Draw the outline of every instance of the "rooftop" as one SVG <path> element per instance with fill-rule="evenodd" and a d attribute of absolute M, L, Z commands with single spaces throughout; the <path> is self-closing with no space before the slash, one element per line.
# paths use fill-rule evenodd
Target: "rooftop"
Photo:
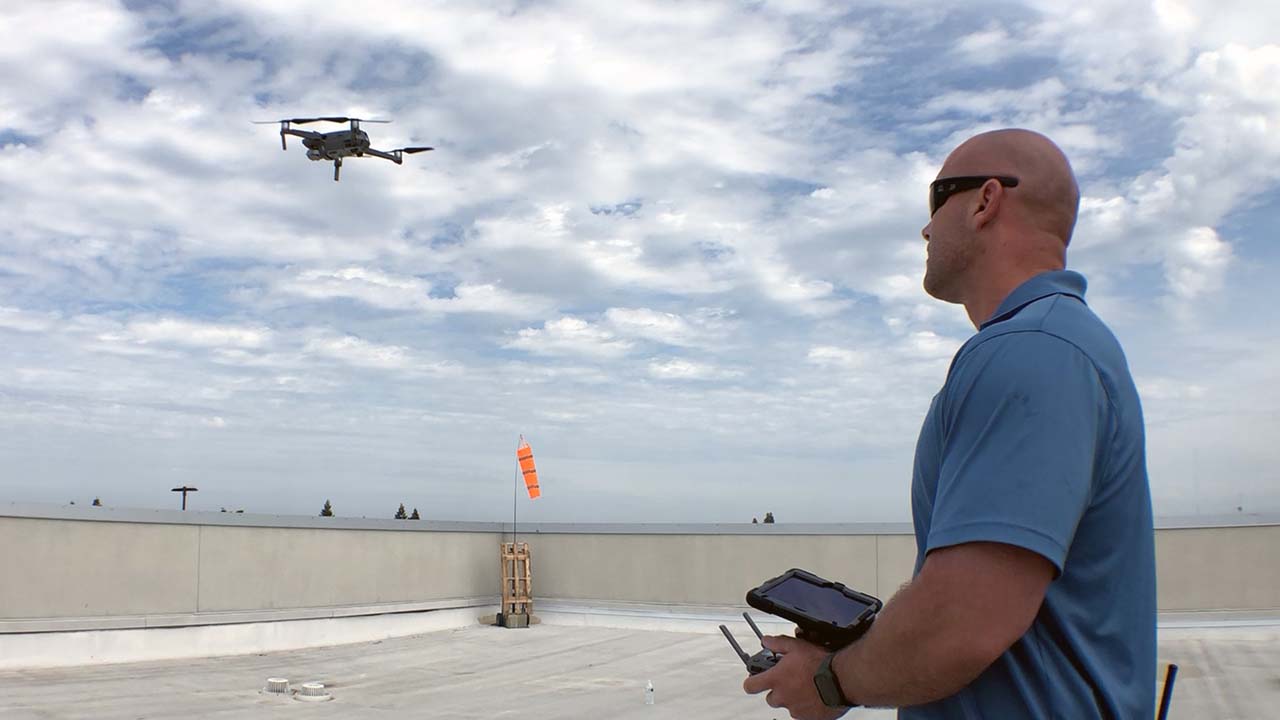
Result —
<path fill-rule="evenodd" d="M 0 716 L 8 720 L 133 720 L 137 718 L 401 718 L 410 717 L 477 718 L 518 717 L 523 720 L 590 717 L 706 720 L 780 717 L 759 698 L 742 693 L 743 667 L 710 621 L 706 632 L 677 632 L 542 624 L 518 631 L 480 625 L 383 641 L 288 652 L 203 659 L 0 672 Z M 1246 625 L 1184 626 L 1161 628 L 1160 660 L 1180 665 L 1170 718 L 1257 718 L 1271 716 L 1280 701 L 1280 625 L 1255 621 Z M 261 692 L 269 677 L 287 678 L 295 690 L 309 681 L 323 683 L 333 700 L 313 704 Z M 847 718 L 894 718 L 893 711 L 861 709 Z M 655 688 L 655 707 L 644 705 L 644 687 L 651 680 Z M 736 627 L 740 641 L 750 637 L 745 627 Z"/>

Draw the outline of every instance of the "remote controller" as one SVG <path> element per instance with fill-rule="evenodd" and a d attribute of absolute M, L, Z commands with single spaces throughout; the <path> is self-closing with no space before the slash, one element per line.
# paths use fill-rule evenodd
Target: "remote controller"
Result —
<path fill-rule="evenodd" d="M 728 641 L 745 665 L 750 675 L 754 675 L 769 670 L 780 660 L 782 656 L 766 648 L 762 648 L 758 653 L 749 656 L 740 646 L 726 626 L 722 624 L 719 626 Z M 744 612 L 743 616 L 759 639 L 763 642 L 763 635 L 748 613 Z"/>

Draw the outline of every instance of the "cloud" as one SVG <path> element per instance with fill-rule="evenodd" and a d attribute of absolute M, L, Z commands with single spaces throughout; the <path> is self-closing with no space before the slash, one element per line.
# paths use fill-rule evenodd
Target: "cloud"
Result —
<path fill-rule="evenodd" d="M 681 315 L 657 311 L 646 308 L 608 308 L 603 317 L 620 335 L 652 341 L 672 346 L 691 347 L 704 344 L 708 338 L 708 333 L 714 331 L 706 314 L 701 314 L 695 322 L 691 322 Z"/>
<path fill-rule="evenodd" d="M 400 369 L 407 368 L 411 362 L 407 348 L 403 346 L 376 344 L 354 336 L 316 338 L 307 343 L 303 351 L 330 358 L 358 367 L 381 369 Z"/>
<path fill-rule="evenodd" d="M 667 358 L 669 359 L 653 360 L 648 365 L 648 372 L 652 377 L 662 380 L 688 380 L 727 379 L 740 377 L 744 374 L 740 371 L 723 369 L 704 363 L 678 358 Z"/>
<path fill-rule="evenodd" d="M 626 355 L 634 343 L 619 338 L 610 330 L 576 317 L 566 316 L 545 322 L 542 328 L 526 328 L 519 330 L 516 337 L 506 343 L 505 347 L 522 350 L 535 355 L 574 355 L 600 359 L 614 359 Z"/>
<path fill-rule="evenodd" d="M 377 271 L 358 267 L 350 267 L 337 270 L 307 270 L 281 284 L 281 290 L 314 299 L 352 298 L 376 307 L 395 309 L 415 309 L 424 307 L 430 299 L 431 284 L 416 278 L 393 277 Z"/>
<path fill-rule="evenodd" d="M 1221 240 L 1212 228 L 1203 227 L 1194 229 L 1175 241 L 1165 260 L 1166 279 L 1174 296 L 1181 300 L 1192 300 L 1220 289 L 1231 257 L 1231 245 Z"/>
<path fill-rule="evenodd" d="M 969 64 L 981 66 L 988 66 L 1006 59 L 1013 53 L 1015 41 L 1000 22 L 992 22 L 981 30 L 965 35 L 956 43 L 954 51 Z"/>
<path fill-rule="evenodd" d="M 176 318 L 161 318 L 154 320 L 140 320 L 131 322 L 126 326 L 122 335 L 104 335 L 102 339 L 116 340 L 123 339 L 142 344 L 150 343 L 180 345 L 205 348 L 216 347 L 247 348 L 261 348 L 271 340 L 272 333 L 268 328 L 197 322 Z"/>
<path fill-rule="evenodd" d="M 446 290 L 447 294 L 436 294 L 437 288 L 430 282 L 420 278 L 392 275 L 368 268 L 350 267 L 337 270 L 307 270 L 281 282 L 278 288 L 280 292 L 321 300 L 340 298 L 353 299 L 373 307 L 392 310 L 420 311 L 428 313 L 490 313 L 518 316 L 530 316 L 546 310 L 550 304 L 547 299 L 531 295 L 507 292 L 495 283 L 459 283 Z"/>
<path fill-rule="evenodd" d="M 831 346 L 814 346 L 808 351 L 807 358 L 810 362 L 824 366 L 832 366 L 847 369 L 855 369 L 866 365 L 868 361 L 867 355 L 855 350 Z"/>
<path fill-rule="evenodd" d="M 50 328 L 57 320 L 56 315 L 26 311 L 19 308 L 7 307 L 0 307 L 0 328 L 26 332 L 42 332 Z"/>

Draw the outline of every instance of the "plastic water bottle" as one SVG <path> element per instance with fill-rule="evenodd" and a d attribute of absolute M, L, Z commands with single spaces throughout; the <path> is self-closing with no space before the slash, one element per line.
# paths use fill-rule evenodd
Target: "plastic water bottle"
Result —
<path fill-rule="evenodd" d="M 645 690 L 645 705 L 654 705 L 654 687 L 650 679 L 647 683 Z"/>

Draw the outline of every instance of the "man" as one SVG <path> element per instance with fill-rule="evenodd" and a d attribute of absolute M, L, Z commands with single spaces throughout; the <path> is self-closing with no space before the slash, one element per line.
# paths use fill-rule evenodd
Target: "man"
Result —
<path fill-rule="evenodd" d="M 791 637 L 767 637 L 765 645 L 785 655 L 775 668 L 745 680 L 744 689 L 801 718 L 836 718 L 851 705 L 899 707 L 900 718 L 1152 718 L 1156 662 L 1154 541 L 1140 402 L 1120 346 L 1105 325 L 1085 306 L 1085 278 L 1065 269 L 1065 253 L 1076 220 L 1079 192 L 1068 160 L 1048 138 L 1022 129 L 981 134 L 960 145 L 947 159 L 930 189 L 931 220 L 922 231 L 928 251 L 924 288 L 934 298 L 963 305 L 978 332 L 959 349 L 925 420 L 917 447 L 911 492 L 918 555 L 913 579 L 890 600 L 864 638 L 835 654 Z M 816 689 L 825 684 L 826 703 Z"/>

